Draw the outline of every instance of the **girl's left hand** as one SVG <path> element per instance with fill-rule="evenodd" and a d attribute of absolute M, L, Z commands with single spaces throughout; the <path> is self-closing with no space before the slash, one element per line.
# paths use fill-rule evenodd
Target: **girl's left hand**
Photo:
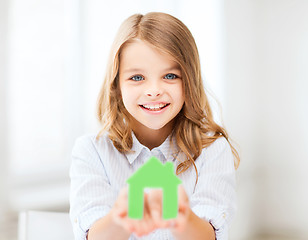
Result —
<path fill-rule="evenodd" d="M 189 200 L 187 195 L 182 185 L 180 185 L 178 189 L 178 208 L 179 206 L 177 218 L 168 220 L 164 220 L 162 217 L 162 191 L 160 190 L 153 190 L 149 193 L 148 194 L 147 198 L 148 204 L 150 210 L 150 214 L 157 228 L 170 228 L 174 231 L 180 232 L 183 231 L 186 225 L 190 215 L 191 211 L 189 204 Z"/>
<path fill-rule="evenodd" d="M 190 215 L 192 212 L 191 207 L 190 209 L 189 199 L 182 185 L 180 185 L 178 191 L 179 206 L 178 215 L 176 219 L 174 221 L 174 225 L 173 230 L 179 232 L 185 231 L 184 230 L 187 225 L 187 221 L 188 223 Z"/>

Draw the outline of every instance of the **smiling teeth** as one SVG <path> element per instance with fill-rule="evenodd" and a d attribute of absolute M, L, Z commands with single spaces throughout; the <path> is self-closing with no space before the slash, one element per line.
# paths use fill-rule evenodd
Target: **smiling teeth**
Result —
<path fill-rule="evenodd" d="M 145 108 L 151 110 L 158 110 L 166 106 L 167 105 L 169 104 L 164 104 L 160 103 L 162 104 L 148 105 L 149 104 L 141 105 Z"/>

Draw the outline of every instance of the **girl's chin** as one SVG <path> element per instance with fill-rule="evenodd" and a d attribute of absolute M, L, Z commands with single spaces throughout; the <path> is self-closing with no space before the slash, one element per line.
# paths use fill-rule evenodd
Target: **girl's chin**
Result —
<path fill-rule="evenodd" d="M 154 131 L 153 132 L 166 131 L 168 132 L 169 127 L 171 130 L 173 125 L 173 120 L 169 121 L 170 122 L 161 121 L 157 121 L 156 119 L 156 123 L 154 119 L 152 122 L 149 118 L 147 121 L 142 121 L 141 118 L 139 122 L 139 120 L 135 118 L 132 122 L 133 122 L 133 129 L 136 131 Z"/>
<path fill-rule="evenodd" d="M 140 124 L 144 125 L 142 126 L 148 129 L 149 130 L 157 131 L 161 130 L 166 127 L 167 124 L 163 123 L 158 124 L 154 124 L 150 122 L 144 122 Z"/>
<path fill-rule="evenodd" d="M 172 128 L 174 121 L 175 120 L 172 120 L 168 122 L 164 122 L 156 123 L 156 124 L 152 122 L 145 122 L 141 124 L 146 127 L 148 130 L 159 131 L 163 130 L 165 131 L 167 130 L 168 132 L 168 129 L 172 129 Z"/>

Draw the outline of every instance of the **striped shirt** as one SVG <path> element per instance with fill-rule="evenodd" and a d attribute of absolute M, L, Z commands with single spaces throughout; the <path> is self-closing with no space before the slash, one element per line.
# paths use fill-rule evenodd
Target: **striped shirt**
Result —
<path fill-rule="evenodd" d="M 133 133 L 133 153 L 120 154 L 106 134 L 96 140 L 96 135 L 89 135 L 78 138 L 75 143 L 72 153 L 72 161 L 70 171 L 71 184 L 70 197 L 70 216 L 75 236 L 75 240 L 85 240 L 89 229 L 95 221 L 103 217 L 109 212 L 116 200 L 119 192 L 122 188 L 126 186 L 126 180 L 153 155 L 163 162 L 170 161 L 176 166 L 184 159 L 185 155 L 179 151 L 175 141 L 170 142 L 170 135 L 160 146 L 150 150 L 141 144 Z M 189 198 L 190 206 L 193 212 L 201 218 L 211 223 L 215 230 L 217 240 L 228 240 L 228 227 L 236 209 L 235 176 L 234 159 L 229 145 L 225 138 L 221 137 L 208 147 L 203 149 L 201 155 L 197 158 L 195 162 L 198 172 L 198 181 L 195 187 L 196 173 L 194 167 L 191 167 L 183 173 L 178 175 Z M 170 240 L 174 239 L 169 229 L 159 229 L 142 238 L 131 235 L 129 240 L 141 239 L 156 240 Z"/>

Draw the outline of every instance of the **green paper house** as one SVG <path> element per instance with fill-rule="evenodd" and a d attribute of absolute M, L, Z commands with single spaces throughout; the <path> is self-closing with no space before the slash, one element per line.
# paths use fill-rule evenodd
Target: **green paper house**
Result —
<path fill-rule="evenodd" d="M 178 207 L 178 185 L 181 184 L 181 180 L 175 175 L 173 163 L 169 162 L 162 164 L 156 157 L 151 157 L 147 162 L 134 173 L 131 177 L 126 180 L 129 185 L 128 198 L 128 217 L 135 219 L 143 219 L 144 195 L 144 188 L 161 188 L 163 191 L 163 198 L 162 203 L 163 219 L 171 219 L 177 217 Z"/>

